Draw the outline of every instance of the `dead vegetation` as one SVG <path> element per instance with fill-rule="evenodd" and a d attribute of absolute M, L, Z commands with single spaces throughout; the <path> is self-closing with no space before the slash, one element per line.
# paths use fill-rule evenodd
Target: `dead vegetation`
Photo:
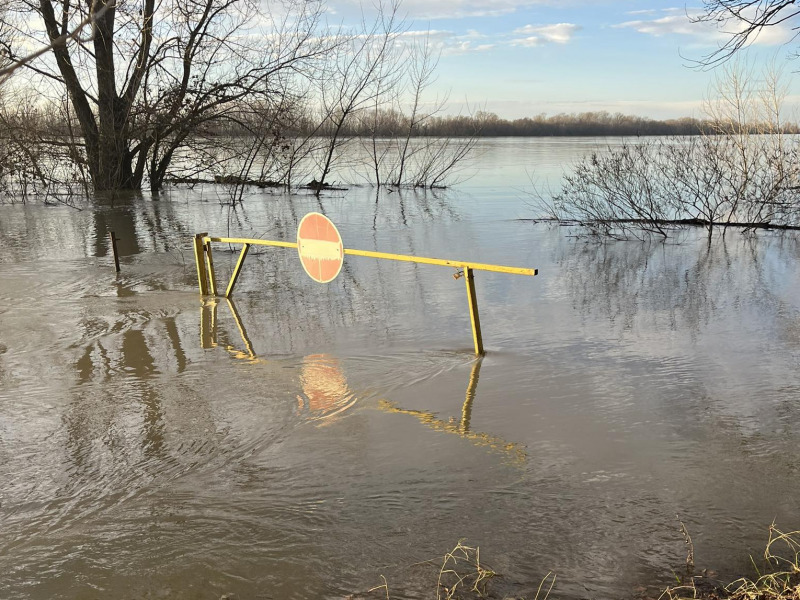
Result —
<path fill-rule="evenodd" d="M 660 600 L 714 600 L 718 599 L 737 600 L 800 600 L 800 531 L 782 532 L 772 523 L 769 528 L 769 536 L 763 556 L 763 565 L 759 568 L 751 556 L 751 561 L 756 573 L 756 579 L 742 577 L 725 586 L 708 585 L 703 575 L 690 576 L 683 582 L 664 591 Z"/>
<path fill-rule="evenodd" d="M 475 600 L 507 596 L 497 596 L 490 588 L 490 583 L 503 576 L 481 560 L 480 548 L 466 545 L 465 540 L 461 540 L 441 558 L 422 562 L 412 566 L 430 568 L 436 577 L 435 588 L 424 595 L 436 600 Z M 381 575 L 383 583 L 363 593 L 348 596 L 347 600 L 377 599 L 392 600 L 391 585 L 385 576 Z M 556 582 L 556 575 L 548 572 L 538 585 L 536 593 L 527 600 L 547 600 Z"/>

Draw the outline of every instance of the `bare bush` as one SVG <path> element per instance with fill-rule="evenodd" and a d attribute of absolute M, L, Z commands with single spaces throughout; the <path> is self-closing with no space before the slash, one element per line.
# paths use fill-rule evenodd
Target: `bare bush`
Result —
<path fill-rule="evenodd" d="M 75 206 L 78 200 L 86 197 L 87 178 L 85 170 L 86 160 L 80 146 L 67 132 L 61 135 L 54 134 L 53 128 L 37 106 L 33 98 L 18 92 L 6 92 L 0 101 L 0 194 L 6 203 L 24 202 L 34 197 L 49 203 L 60 203 Z M 64 115 L 64 121 L 69 123 L 69 115 Z"/>
<path fill-rule="evenodd" d="M 769 227 L 791 228 L 800 226 L 800 167 L 797 141 L 783 132 L 781 117 L 782 90 L 778 76 L 771 72 L 758 87 L 750 73 L 740 65 L 728 65 L 706 107 L 714 125 L 705 135 L 691 138 L 672 137 L 629 143 L 583 158 L 564 178 L 562 189 L 550 199 L 539 198 L 552 217 L 584 223 L 592 232 L 615 236 L 668 235 L 670 226 L 689 223 L 706 227 L 710 239 L 716 227 L 740 226 L 746 229 Z"/>

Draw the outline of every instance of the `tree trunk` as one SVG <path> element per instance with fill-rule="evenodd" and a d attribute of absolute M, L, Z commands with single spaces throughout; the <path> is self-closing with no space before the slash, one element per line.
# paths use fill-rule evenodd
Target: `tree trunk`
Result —
<path fill-rule="evenodd" d="M 114 64 L 114 26 L 116 7 L 110 7 L 96 20 L 93 44 L 96 62 L 97 92 L 96 116 L 92 109 L 86 92 L 83 88 L 75 71 L 68 46 L 64 42 L 54 45 L 53 51 L 56 61 L 76 113 L 84 140 L 90 177 L 95 191 L 119 189 L 139 189 L 133 173 L 132 162 L 133 156 L 129 148 L 127 124 L 128 103 L 117 95 Z M 50 41 L 56 41 L 66 30 L 66 24 L 59 24 L 51 0 L 40 0 L 40 9 Z M 104 4 L 98 4 L 95 9 L 100 10 Z"/>
<path fill-rule="evenodd" d="M 114 58 L 114 25 L 116 8 L 112 7 L 96 20 L 94 42 L 98 96 L 97 108 L 99 125 L 98 154 L 99 158 L 97 170 L 93 177 L 95 190 L 134 189 L 133 172 L 127 137 L 127 105 L 117 94 Z"/>

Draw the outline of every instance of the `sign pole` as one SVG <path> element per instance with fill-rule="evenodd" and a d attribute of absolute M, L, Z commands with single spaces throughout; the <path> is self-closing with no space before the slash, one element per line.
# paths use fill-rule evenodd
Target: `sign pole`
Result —
<path fill-rule="evenodd" d="M 465 266 L 464 271 L 468 298 L 474 345 L 476 355 L 483 356 L 485 353 L 483 345 L 477 299 L 474 282 L 473 269 Z"/>

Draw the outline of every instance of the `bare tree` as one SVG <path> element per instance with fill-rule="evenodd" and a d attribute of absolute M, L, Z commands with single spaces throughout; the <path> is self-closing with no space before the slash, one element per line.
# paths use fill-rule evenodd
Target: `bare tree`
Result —
<path fill-rule="evenodd" d="M 13 53 L 12 48 L 12 37 L 6 15 L 8 9 L 4 6 L 0 7 L 0 87 L 6 79 L 11 73 L 11 68 L 13 68 L 11 57 Z"/>
<path fill-rule="evenodd" d="M 318 80 L 322 113 L 321 129 L 327 140 L 320 161 L 320 178 L 313 184 L 317 192 L 323 189 L 337 153 L 348 140 L 345 135 L 345 125 L 361 111 L 381 101 L 387 92 L 397 85 L 402 75 L 402 66 L 398 60 L 396 40 L 405 28 L 405 24 L 398 16 L 398 4 L 392 4 L 381 9 L 372 24 L 362 18 L 362 31 L 348 36 L 341 32 L 336 36 L 346 40 L 326 64 Z"/>
<path fill-rule="evenodd" d="M 723 140 L 727 150 L 724 154 L 725 189 L 729 203 L 727 222 L 768 223 L 775 215 L 777 209 L 787 201 L 785 191 L 794 184 L 797 174 L 795 156 L 796 148 L 794 141 L 783 133 L 782 105 L 786 95 L 786 88 L 782 81 L 780 72 L 773 67 L 767 70 L 761 78 L 756 77 L 754 70 L 739 58 L 723 65 L 721 74 L 716 78 L 710 97 L 705 104 L 705 111 L 709 118 L 711 131 L 718 140 Z"/>
<path fill-rule="evenodd" d="M 86 182 L 82 170 L 82 157 L 75 154 L 75 146 L 69 136 L 54 136 L 54 126 L 36 103 L 35 94 L 29 90 L 8 90 L 3 91 L 0 101 L 0 196 L 8 198 L 12 203 L 17 201 L 26 202 L 29 197 L 37 197 L 48 203 L 59 203 L 73 205 L 77 195 L 84 195 Z"/>
<path fill-rule="evenodd" d="M 13 36 L 11 32 L 13 28 L 9 25 L 8 16 L 8 6 L 0 6 L 0 86 L 4 83 L 14 72 L 43 55 L 53 50 L 55 46 L 79 39 L 83 36 L 87 41 L 89 36 L 85 36 L 85 31 L 89 25 L 93 26 L 95 22 L 116 5 L 116 0 L 110 0 L 106 5 L 99 9 L 92 8 L 87 16 L 70 30 L 65 30 L 61 35 L 46 45 L 42 45 L 39 49 L 25 56 L 15 57 L 12 40 Z"/>
<path fill-rule="evenodd" d="M 84 143 L 89 173 L 95 190 L 138 189 L 148 174 L 152 190 L 161 187 L 173 158 L 197 130 L 232 117 L 232 110 L 241 99 L 259 97 L 268 102 L 274 93 L 271 84 L 280 72 L 301 69 L 301 63 L 315 60 L 331 47 L 329 42 L 316 34 L 322 11 L 320 3 L 299 1 L 283 5 L 281 14 L 263 15 L 254 0 L 186 0 L 176 3 L 158 3 L 154 0 L 137 0 L 115 6 L 112 0 L 15 0 L 15 8 L 23 15 L 39 15 L 52 60 L 36 60 L 26 66 L 34 72 L 60 84 L 68 94 Z M 79 36 L 65 39 L 65 35 L 87 19 L 92 19 L 93 33 L 90 39 Z M 40 40 L 40 32 L 34 28 L 28 31 L 29 39 Z M 268 30 L 252 24 L 270 22 Z"/>
<path fill-rule="evenodd" d="M 411 93 L 411 99 L 409 113 L 403 117 L 406 123 L 404 135 L 400 138 L 398 148 L 398 162 L 396 172 L 392 176 L 392 185 L 399 186 L 405 183 L 407 164 L 415 149 L 411 146 L 412 137 L 419 134 L 422 125 L 441 110 L 446 103 L 447 98 L 436 99 L 429 110 L 423 110 L 424 95 L 427 90 L 436 80 L 435 74 L 441 54 L 434 51 L 428 34 L 421 43 L 413 47 L 412 55 L 409 61 L 408 82 L 408 88 Z"/>
<path fill-rule="evenodd" d="M 427 127 L 446 106 L 447 96 L 426 97 L 435 80 L 439 56 L 430 41 L 429 34 L 425 35 L 404 49 L 403 59 L 404 67 L 401 84 L 389 87 L 386 95 L 375 99 L 372 107 L 362 120 L 363 145 L 369 155 L 371 172 L 366 178 L 379 186 L 431 188 L 445 186 L 461 168 L 467 166 L 469 157 L 473 154 L 487 113 L 478 111 L 467 119 L 469 126 L 461 131 L 462 135 L 427 135 Z"/>

